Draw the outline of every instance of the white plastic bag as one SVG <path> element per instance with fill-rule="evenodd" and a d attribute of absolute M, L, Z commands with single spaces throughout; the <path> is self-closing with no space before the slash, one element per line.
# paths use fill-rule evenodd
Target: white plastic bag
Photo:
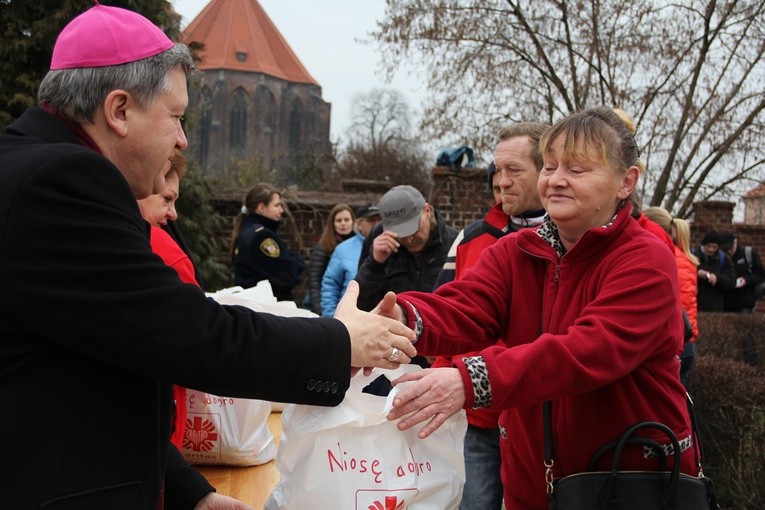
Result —
<path fill-rule="evenodd" d="M 271 404 L 265 401 L 240 398 L 222 397 L 198 391 L 187 389 L 186 407 L 187 411 L 186 429 L 181 452 L 190 464 L 202 464 L 244 466 L 263 464 L 273 459 L 276 453 L 275 441 L 268 427 L 268 420 L 271 410 Z M 259 312 L 267 312 L 283 316 L 316 316 L 309 311 L 297 309 L 294 302 L 284 301 L 280 302 L 274 297 L 270 283 L 265 280 L 250 288 L 233 287 L 220 290 L 206 295 L 221 304 L 245 306 Z"/>
<path fill-rule="evenodd" d="M 272 288 L 268 280 L 259 281 L 256 286 L 245 289 L 237 286 L 219 290 L 213 293 L 207 293 L 207 296 L 213 298 L 217 303 L 228 305 L 238 305 L 245 306 L 255 311 L 271 313 L 275 315 L 287 317 L 318 317 L 318 315 L 308 310 L 302 308 L 298 308 L 294 301 L 278 301 L 273 295 Z"/>
<path fill-rule="evenodd" d="M 417 434 L 421 426 L 400 432 L 396 427 L 397 422 L 389 422 L 385 417 L 398 387 L 387 398 L 363 393 L 361 389 L 382 373 L 392 380 L 409 371 L 421 369 L 414 365 L 405 365 L 394 371 L 374 369 L 371 377 L 365 377 L 361 371 L 353 379 L 343 402 L 335 408 L 288 404 L 282 414 L 282 434 L 275 464 L 282 478 L 264 506 L 266 510 L 289 510 L 313 508 L 340 510 L 442 510 L 458 508 L 465 479 L 463 449 L 467 423 L 464 410 L 453 416 L 427 439 L 418 439 Z"/>
<path fill-rule="evenodd" d="M 274 438 L 268 427 L 268 420 L 271 410 L 270 402 L 251 399 L 224 397 L 188 389 L 186 400 L 187 418 L 182 453 L 190 465 L 198 464 L 248 466 L 266 463 L 275 457 L 276 449 Z"/>

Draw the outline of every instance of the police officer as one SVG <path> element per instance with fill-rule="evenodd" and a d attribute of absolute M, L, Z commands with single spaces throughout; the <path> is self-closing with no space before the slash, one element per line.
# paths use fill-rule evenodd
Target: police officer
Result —
<path fill-rule="evenodd" d="M 293 300 L 292 289 L 300 283 L 305 264 L 298 253 L 287 249 L 286 245 L 277 232 L 284 212 L 280 192 L 271 185 L 262 183 L 252 188 L 246 195 L 240 214 L 236 217 L 232 238 L 231 251 L 234 263 L 234 276 L 235 284 L 245 288 L 252 287 L 262 280 L 269 280 L 274 296 L 280 301 Z"/>

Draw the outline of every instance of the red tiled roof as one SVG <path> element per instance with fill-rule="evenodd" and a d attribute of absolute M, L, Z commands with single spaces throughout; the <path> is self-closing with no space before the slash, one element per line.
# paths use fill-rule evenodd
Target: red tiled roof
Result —
<path fill-rule="evenodd" d="M 205 44 L 205 50 L 201 53 L 202 61 L 199 66 L 201 70 L 220 69 L 262 73 L 291 82 L 318 85 L 305 68 L 261 6 L 257 0 L 212 0 L 182 33 L 183 43 L 200 42 Z"/>
<path fill-rule="evenodd" d="M 752 190 L 751 190 L 744 195 L 745 198 L 761 196 L 765 196 L 765 182 L 757 187 Z"/>

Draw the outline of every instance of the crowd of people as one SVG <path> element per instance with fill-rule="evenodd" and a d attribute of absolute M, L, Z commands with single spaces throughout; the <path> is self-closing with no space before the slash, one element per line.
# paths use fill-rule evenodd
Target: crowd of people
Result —
<path fill-rule="evenodd" d="M 457 232 L 417 188 L 395 185 L 375 204 L 337 204 L 330 210 L 308 263 L 278 235 L 285 209 L 279 189 L 258 182 L 246 194 L 234 223 L 230 252 L 235 284 L 248 288 L 266 279 L 278 300 L 295 300 L 295 288 L 308 278 L 306 305 L 318 318 L 282 318 L 211 302 L 175 223 L 188 143 L 180 123 L 187 106 L 186 78 L 198 72 L 189 51 L 137 13 L 97 4 L 67 24 L 55 43 L 50 70 L 40 86 L 38 106 L 29 109 L 0 135 L 0 301 L 0 397 L 15 417 L 0 424 L 4 438 L 33 437 L 34 441 L 8 441 L 4 452 L 16 465 L 0 482 L 16 508 L 245 510 L 246 504 L 220 494 L 180 456 L 185 387 L 226 395 L 327 406 L 340 404 L 354 372 L 364 367 L 393 368 L 412 361 L 424 367 L 392 383 L 413 382 L 396 396 L 389 416 L 402 430 L 418 425 L 424 439 L 460 409 L 469 411 L 464 453 L 467 476 L 460 510 L 538 509 L 547 508 L 542 409 L 550 405 L 555 456 L 548 467 L 555 478 L 585 471 L 593 453 L 639 420 L 665 423 L 680 439 L 681 472 L 698 475 L 685 389 L 694 360 L 699 311 L 753 313 L 765 275 L 759 253 L 729 233 L 706 232 L 699 246 L 692 247 L 689 223 L 656 206 L 640 211 L 635 196 L 644 172 L 631 116 L 619 109 L 598 106 L 571 113 L 553 125 L 524 121 L 502 127 L 486 178 L 495 203 L 482 219 Z M 655 469 L 657 455 L 637 446 L 624 450 L 622 469 Z M 610 470 L 610 456 L 604 456 L 597 467 Z M 757 352 L 749 352 L 747 362 L 758 363 Z M 388 383 L 371 391 L 385 395 Z M 124 453 L 114 454 L 116 440 Z"/>
<path fill-rule="evenodd" d="M 713 229 L 705 233 L 700 245 L 694 248 L 693 253 L 699 258 L 698 273 L 698 291 L 699 295 L 698 310 L 706 312 L 721 312 L 745 314 L 753 314 L 757 300 L 765 294 L 765 269 L 758 251 L 751 246 L 740 246 L 735 234 L 731 232 L 716 233 Z M 759 365 L 759 358 L 752 331 L 743 332 L 743 353 L 744 361 L 753 366 Z"/>

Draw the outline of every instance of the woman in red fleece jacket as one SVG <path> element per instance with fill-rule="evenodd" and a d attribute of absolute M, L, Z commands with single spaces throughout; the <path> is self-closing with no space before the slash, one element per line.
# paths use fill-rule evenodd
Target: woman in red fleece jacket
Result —
<path fill-rule="evenodd" d="M 551 399 L 555 478 L 586 471 L 591 455 L 602 445 L 618 438 L 630 425 L 640 421 L 662 421 L 676 433 L 682 448 L 682 472 L 696 474 L 685 392 L 679 380 L 677 355 L 684 336 L 674 255 L 631 217 L 631 197 L 643 169 L 633 135 L 635 126 L 624 112 L 603 107 L 576 112 L 560 121 L 545 134 L 540 142 L 544 163 L 537 186 L 548 216 L 540 227 L 507 235 L 483 252 L 480 262 L 460 280 L 444 285 L 432 294 L 410 292 L 386 297 L 377 310 L 411 325 L 418 333 L 417 351 L 423 354 L 452 354 L 481 349 L 478 355 L 454 360 L 451 368 L 430 369 L 398 379 L 415 381 L 397 396 L 389 419 L 402 418 L 398 428 L 405 429 L 427 421 L 418 435 L 425 438 L 461 407 L 501 410 L 499 425 L 508 431 L 501 444 L 505 506 L 514 509 L 547 509 L 543 450 L 542 403 Z M 656 459 L 644 454 L 642 447 L 629 446 L 621 462 L 623 470 L 656 469 Z M 598 468 L 610 469 L 611 456 L 604 456 Z M 657 434 L 649 437 L 665 445 L 668 440 Z M 506 346 L 494 345 L 496 338 L 503 338 Z"/>
<path fill-rule="evenodd" d="M 176 221 L 178 216 L 175 207 L 175 203 L 179 195 L 180 180 L 186 172 L 186 157 L 177 149 L 171 162 L 171 169 L 165 177 L 166 185 L 162 192 L 137 201 L 142 217 L 151 225 L 150 242 L 153 252 L 161 257 L 165 264 L 175 269 L 183 282 L 199 286 L 195 276 L 194 266 L 191 260 L 178 244 L 162 227 L 167 225 L 168 221 Z M 182 447 L 186 423 L 186 388 L 174 384 L 175 413 L 173 430 L 170 441 L 181 451 Z"/>

